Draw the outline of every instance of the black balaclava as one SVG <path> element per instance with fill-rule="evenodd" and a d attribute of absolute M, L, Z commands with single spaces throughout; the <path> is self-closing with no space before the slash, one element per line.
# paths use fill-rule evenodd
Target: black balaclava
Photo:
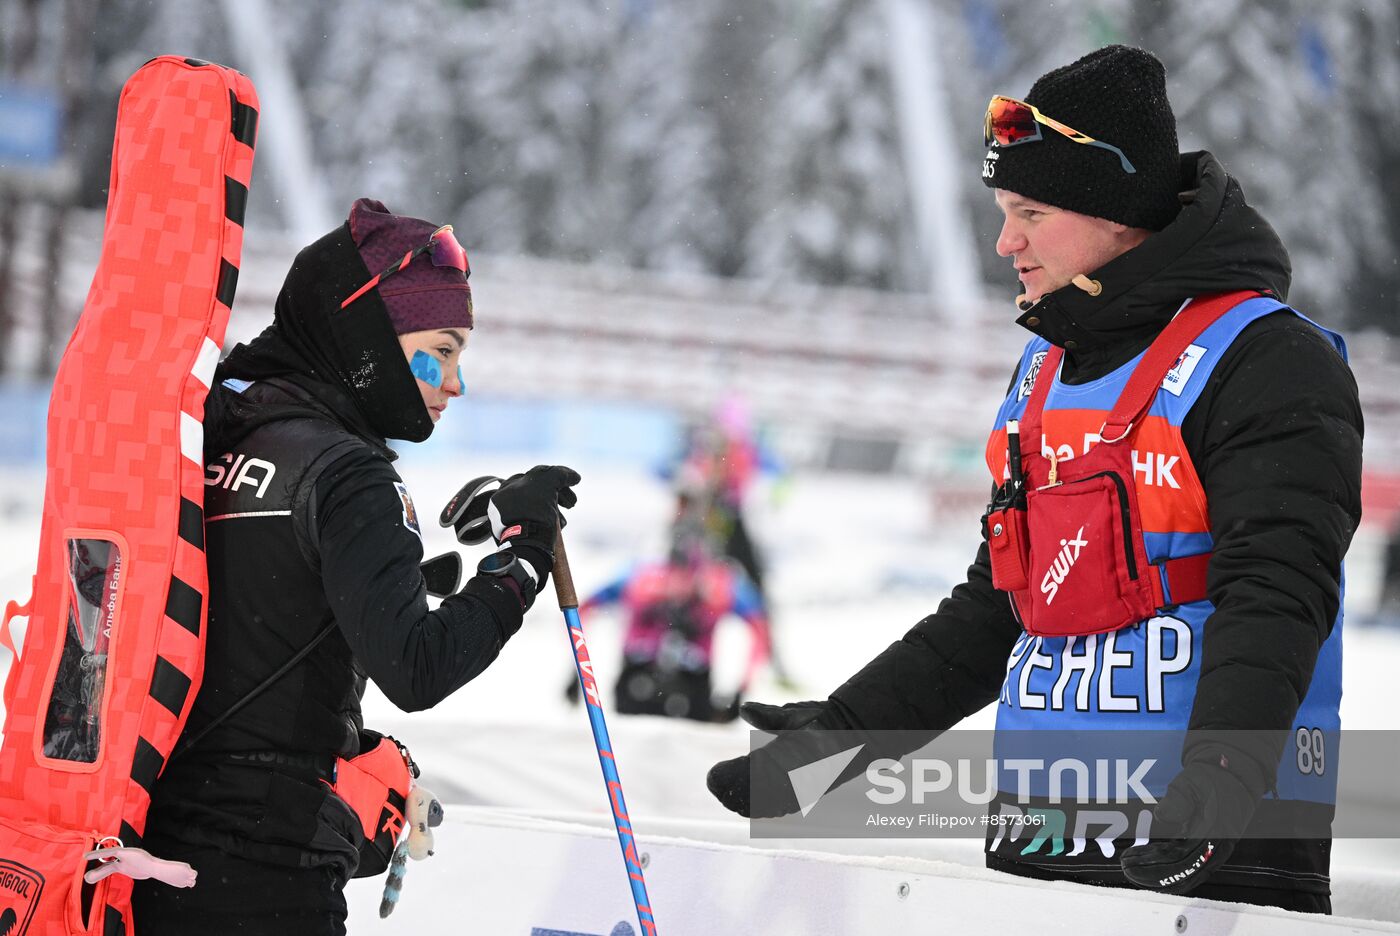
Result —
<path fill-rule="evenodd" d="M 250 343 L 236 347 L 218 369 L 218 379 L 235 378 L 253 381 L 304 374 L 345 391 L 367 426 L 381 438 L 421 442 L 429 437 L 434 425 L 405 358 L 379 290 L 372 288 L 344 310 L 339 305 L 372 277 L 346 222 L 302 250 L 295 259 L 277 299 L 273 324 Z"/>

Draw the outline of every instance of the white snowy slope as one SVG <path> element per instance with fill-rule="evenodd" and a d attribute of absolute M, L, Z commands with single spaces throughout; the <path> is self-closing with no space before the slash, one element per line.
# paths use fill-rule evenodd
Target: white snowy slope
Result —
<path fill-rule="evenodd" d="M 900 839 L 775 842 L 749 839 L 747 824 L 721 809 L 704 788 L 709 765 L 747 750 L 748 734 L 743 724 L 718 726 L 610 713 L 608 719 L 630 814 L 648 863 L 647 878 L 662 933 L 994 932 L 1032 914 L 1039 932 L 1175 932 L 1183 913 L 1191 933 L 1359 932 L 1360 922 L 1306 920 L 1268 911 L 1243 912 L 1204 902 L 1006 879 L 981 868 L 980 842 Z M 448 806 L 435 857 L 410 866 L 401 907 L 385 922 L 376 916 L 382 879 L 352 883 L 352 932 L 563 932 L 615 934 L 639 932 L 585 713 L 563 699 L 573 669 L 564 623 L 549 595 L 541 599 L 491 669 L 431 711 L 405 715 L 372 688 L 365 701 L 366 723 L 404 740 L 424 769 L 423 780 Z M 753 526 L 769 554 L 777 636 L 797 689 L 783 689 L 765 672 L 750 697 L 775 702 L 822 697 L 926 613 L 962 576 L 976 543 L 975 515 L 933 517 L 928 487 L 888 477 L 802 475 L 778 503 L 761 490 L 753 505 Z M 566 534 L 579 595 L 585 596 L 632 560 L 660 554 L 670 505 L 668 490 L 644 471 L 588 463 Z M 1339 915 L 1400 922 L 1400 844 L 1392 840 L 1337 841 L 1334 853 L 1334 906 Z M 1348 728 L 1400 728 L 1389 685 L 1400 660 L 1400 632 L 1348 626 L 1343 723 Z M 434 519 L 460 481 L 486 472 L 509 473 L 546 459 L 446 457 L 424 445 L 398 463 L 424 521 L 425 551 L 430 556 L 456 546 Z M 26 598 L 37 545 L 40 474 L 11 470 L 0 473 L 0 598 Z M 617 617 L 598 615 L 585 620 L 592 657 L 608 704 L 619 646 Z M 737 683 L 747 651 L 747 632 L 737 621 L 722 630 L 717 678 L 721 685 Z M 990 708 L 964 724 L 991 727 Z"/>

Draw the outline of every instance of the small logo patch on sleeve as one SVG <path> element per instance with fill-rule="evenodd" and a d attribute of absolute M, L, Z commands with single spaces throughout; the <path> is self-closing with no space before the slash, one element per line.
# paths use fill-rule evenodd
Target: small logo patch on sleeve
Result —
<path fill-rule="evenodd" d="M 1195 344 L 1191 344 L 1182 353 L 1172 368 L 1165 377 L 1162 384 L 1162 389 L 1176 396 L 1181 396 L 1197 365 L 1208 349 Z"/>
<path fill-rule="evenodd" d="M 412 499 L 405 485 L 401 482 L 396 482 L 394 486 L 401 500 L 403 511 L 403 522 L 405 527 L 413 532 L 421 538 L 422 534 L 419 519 Z"/>

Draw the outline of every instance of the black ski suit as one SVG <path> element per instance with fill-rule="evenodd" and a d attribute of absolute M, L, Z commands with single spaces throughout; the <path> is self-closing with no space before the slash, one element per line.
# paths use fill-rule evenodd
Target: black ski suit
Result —
<path fill-rule="evenodd" d="M 238 346 L 220 367 L 206 408 L 206 541 L 210 600 L 205 675 L 184 735 L 154 790 L 144 845 L 156 855 L 190 861 L 200 876 L 190 891 L 138 882 L 134 915 L 141 933 L 343 933 L 346 910 L 342 890 L 358 862 L 359 819 L 329 788 L 336 758 L 360 753 L 360 701 L 367 677 L 405 711 L 431 707 L 484 670 L 522 623 L 522 599 L 495 577 L 478 576 L 430 612 L 419 564 L 424 556 L 416 511 L 394 468 L 385 437 L 423 439 L 427 412 L 376 293 L 367 294 L 357 316 L 324 312 L 369 277 L 345 225 L 300 253 L 278 299 L 275 323 L 251 344 Z M 304 659 L 193 745 L 186 744 L 310 643 L 332 621 L 335 625 Z"/>

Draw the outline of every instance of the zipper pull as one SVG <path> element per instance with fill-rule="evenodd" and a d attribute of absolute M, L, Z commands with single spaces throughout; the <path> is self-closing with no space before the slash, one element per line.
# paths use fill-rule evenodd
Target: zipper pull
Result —
<path fill-rule="evenodd" d="M 1057 455 L 1053 451 L 1049 453 L 1050 467 L 1047 480 L 1047 484 L 1038 487 L 1037 490 L 1043 490 L 1061 485 L 1057 479 L 1058 475 Z"/>

